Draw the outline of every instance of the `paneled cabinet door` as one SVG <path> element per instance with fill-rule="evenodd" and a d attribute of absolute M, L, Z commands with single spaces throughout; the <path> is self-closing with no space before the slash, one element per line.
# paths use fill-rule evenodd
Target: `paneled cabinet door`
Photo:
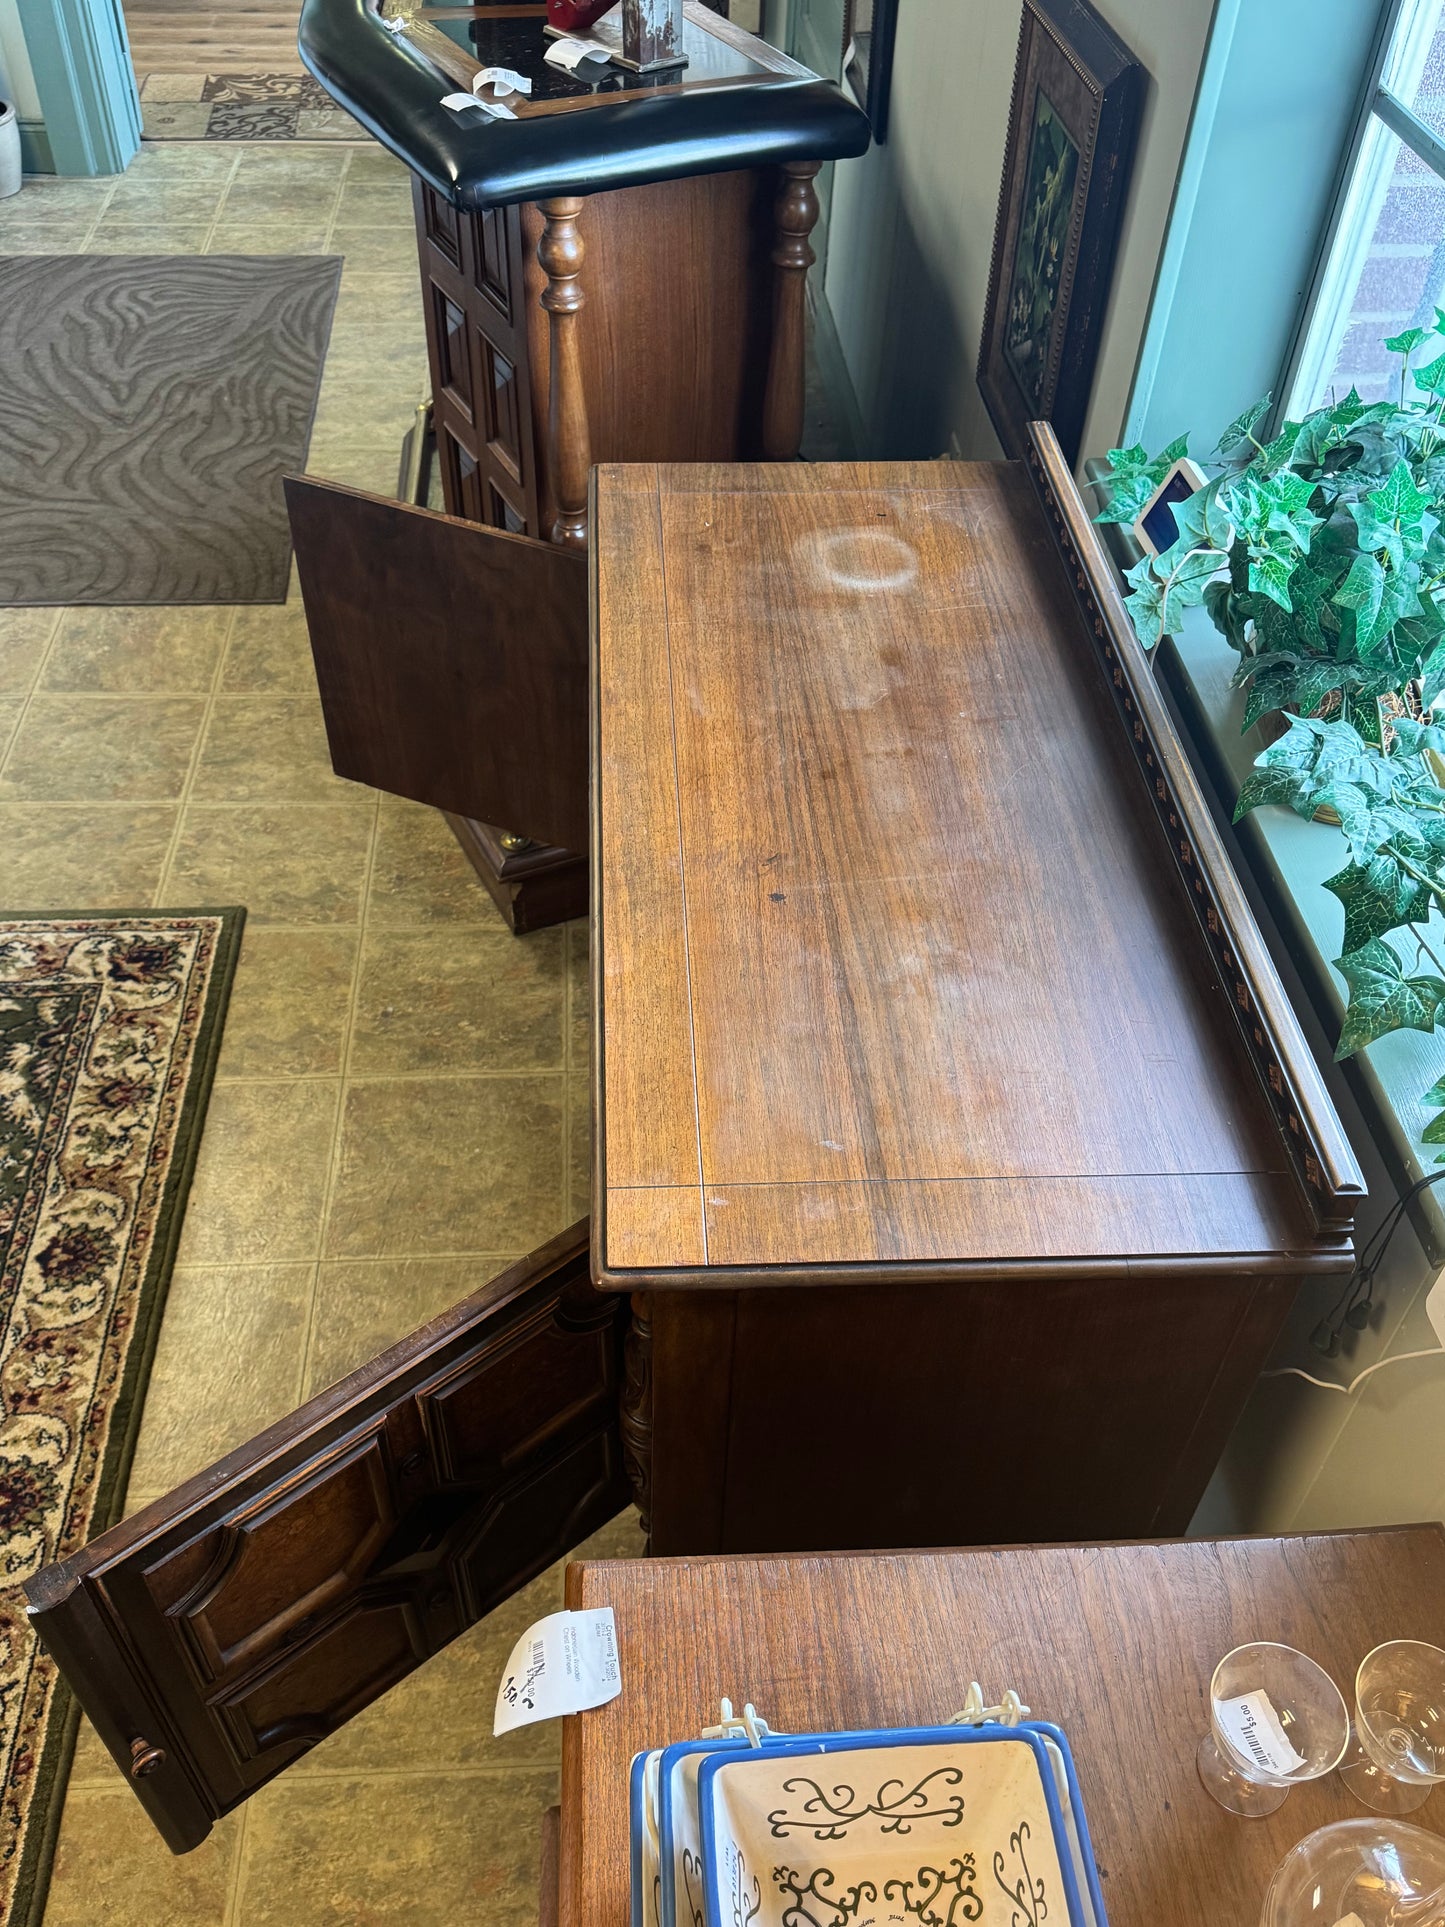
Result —
<path fill-rule="evenodd" d="M 619 1443 L 618 1404 L 627 1300 L 598 1295 L 590 1283 L 586 1220 L 178 1489 L 26 1583 L 34 1627 L 168 1844 L 179 1853 L 197 1845 L 224 1815 L 625 1506 L 629 1494 Z M 491 1706 L 477 1705 L 478 1724 L 490 1722 Z"/>
<path fill-rule="evenodd" d="M 588 592 L 586 557 L 546 543 L 328 483 L 292 477 L 285 484 L 293 542 L 333 764 L 343 776 L 575 852 L 588 849 Z"/>

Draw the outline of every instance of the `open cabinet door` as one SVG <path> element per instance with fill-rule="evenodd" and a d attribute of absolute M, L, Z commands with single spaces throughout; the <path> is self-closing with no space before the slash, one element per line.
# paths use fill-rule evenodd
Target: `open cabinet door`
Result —
<path fill-rule="evenodd" d="M 339 775 L 578 853 L 588 850 L 587 559 L 574 551 L 311 478 L 288 477 L 285 490 L 298 571 L 334 768 Z"/>
<path fill-rule="evenodd" d="M 31 1621 L 173 1852 L 195 1847 L 224 1815 L 628 1503 L 617 1416 L 627 1300 L 598 1295 L 590 1283 L 585 1221 L 187 1483 L 26 1583 Z"/>

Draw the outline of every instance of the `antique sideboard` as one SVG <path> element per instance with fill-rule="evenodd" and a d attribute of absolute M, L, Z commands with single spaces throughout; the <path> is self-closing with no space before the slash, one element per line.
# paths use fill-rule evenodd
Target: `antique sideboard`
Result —
<path fill-rule="evenodd" d="M 682 7 L 682 67 L 637 74 L 615 65 L 588 81 L 546 64 L 545 7 L 515 0 L 433 5 L 427 0 L 305 0 L 298 29 L 301 55 L 322 84 L 411 169 L 437 453 L 446 511 L 491 526 L 585 548 L 588 470 L 593 461 L 794 459 L 804 419 L 805 283 L 818 204 L 813 182 L 821 162 L 866 148 L 867 118 L 838 88 L 694 0 Z M 451 827 L 504 914 L 521 931 L 586 911 L 586 850 L 549 844 L 533 820 L 498 824 L 448 812 Z M 492 66 L 523 76 L 532 91 L 504 97 L 511 120 L 441 105 Z"/>
<path fill-rule="evenodd" d="M 591 833 L 596 986 L 595 1215 L 157 1503 L 49 1567 L 27 1586 L 39 1632 L 166 1839 L 178 1850 L 636 1496 L 660 1553 L 1158 1537 L 1182 1532 L 1302 1277 L 1347 1271 L 1362 1180 L 1049 430 L 1038 429 L 1024 464 L 628 467 L 597 471 L 590 566 L 574 551 L 305 480 L 288 485 L 303 591 L 336 763 L 341 773 L 538 827 L 563 843 Z M 475 615 L 496 604 L 532 615 L 527 643 Z"/>

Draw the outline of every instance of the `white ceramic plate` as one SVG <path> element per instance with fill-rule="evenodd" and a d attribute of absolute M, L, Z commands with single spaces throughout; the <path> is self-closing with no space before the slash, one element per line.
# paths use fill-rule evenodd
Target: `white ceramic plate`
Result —
<path fill-rule="evenodd" d="M 920 1728 L 873 1736 L 802 1741 L 703 1757 L 697 1779 L 708 1927 L 880 1927 L 942 1920 L 1019 1927 L 1102 1927 L 1102 1911 L 1082 1903 L 1074 1853 L 1045 1736 L 1029 1728 Z"/>

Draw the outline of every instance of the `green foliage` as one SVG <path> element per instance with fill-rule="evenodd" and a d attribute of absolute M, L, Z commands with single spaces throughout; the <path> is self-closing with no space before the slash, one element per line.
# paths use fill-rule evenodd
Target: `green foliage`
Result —
<path fill-rule="evenodd" d="M 1422 1133 L 1422 1143 L 1434 1145 L 1445 1145 L 1445 1077 L 1441 1077 L 1424 1095 L 1421 1101 L 1426 1108 L 1436 1110 L 1438 1114 L 1430 1120 Z M 1440 1151 L 1434 1161 L 1437 1165 L 1445 1163 L 1445 1151 Z"/>
<path fill-rule="evenodd" d="M 1176 626 L 1185 608 L 1201 604 L 1240 657 L 1234 681 L 1247 689 L 1245 727 L 1276 709 L 1308 714 L 1337 692 L 1342 716 L 1379 743 L 1378 698 L 1421 680 L 1428 704 L 1445 689 L 1445 351 L 1415 368 L 1410 359 L 1427 341 L 1445 347 L 1444 310 L 1434 330 L 1408 329 L 1385 343 L 1401 357 L 1400 400 L 1366 405 L 1355 389 L 1299 422 L 1287 421 L 1268 443 L 1258 438 L 1271 398 L 1257 401 L 1226 427 L 1217 446 L 1226 466 L 1176 513 L 1178 538 L 1169 550 L 1130 569 L 1128 606 L 1141 642 L 1151 649 Z M 1142 445 L 1110 451 L 1109 502 L 1098 520 L 1131 524 L 1187 445 L 1182 437 L 1152 459 Z"/>
<path fill-rule="evenodd" d="M 1235 820 L 1265 803 L 1283 804 L 1308 820 L 1328 809 L 1338 818 L 1348 846 L 1350 862 L 1324 884 L 1342 903 L 1346 925 L 1337 965 L 1350 993 L 1337 1053 L 1341 1058 L 1400 1027 L 1431 1031 L 1445 1016 L 1445 966 L 1436 958 L 1426 929 L 1433 915 L 1445 909 L 1445 797 L 1426 755 L 1445 752 L 1445 727 L 1404 719 L 1392 724 L 1389 751 L 1368 741 L 1347 722 L 1291 717 L 1289 731 L 1259 757 L 1240 794 Z M 1409 958 L 1389 939 L 1401 933 L 1417 954 Z"/>

